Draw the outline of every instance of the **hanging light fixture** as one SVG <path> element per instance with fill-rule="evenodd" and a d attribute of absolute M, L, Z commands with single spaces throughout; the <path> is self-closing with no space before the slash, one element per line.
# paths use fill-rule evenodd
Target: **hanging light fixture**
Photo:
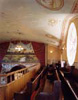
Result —
<path fill-rule="evenodd" d="M 20 45 L 17 45 L 15 48 L 15 50 L 19 52 L 22 51 L 23 51 L 24 48 Z"/>
<path fill-rule="evenodd" d="M 51 10 L 58 10 L 62 8 L 64 4 L 64 0 L 36 0 L 37 2 L 46 8 L 50 9 Z"/>

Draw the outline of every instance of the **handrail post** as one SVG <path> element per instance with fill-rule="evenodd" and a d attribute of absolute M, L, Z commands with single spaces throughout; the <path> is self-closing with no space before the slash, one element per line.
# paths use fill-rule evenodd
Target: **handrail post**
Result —
<path fill-rule="evenodd" d="M 5 78 L 5 83 L 7 84 L 8 83 L 7 80 L 7 75 Z"/>

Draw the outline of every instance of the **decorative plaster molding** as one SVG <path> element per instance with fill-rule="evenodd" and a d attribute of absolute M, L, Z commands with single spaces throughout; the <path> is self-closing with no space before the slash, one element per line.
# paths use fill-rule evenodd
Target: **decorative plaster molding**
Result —
<path fill-rule="evenodd" d="M 75 0 L 74 5 L 73 3 L 72 11 L 70 12 L 74 13 L 78 13 L 78 0 Z"/>

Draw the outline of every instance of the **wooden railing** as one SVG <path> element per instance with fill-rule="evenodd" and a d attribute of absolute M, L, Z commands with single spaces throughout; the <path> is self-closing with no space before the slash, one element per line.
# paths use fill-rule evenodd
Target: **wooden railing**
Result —
<path fill-rule="evenodd" d="M 35 79 L 32 83 L 33 85 L 43 73 L 45 69 L 45 67 L 41 72 Z"/>
<path fill-rule="evenodd" d="M 9 73 L 8 74 L 0 75 L 0 79 L 1 77 L 5 77 L 7 83 L 8 80 L 7 79 L 9 76 L 10 82 L 9 83 L 1 84 L 0 87 L 0 100 L 13 100 L 14 93 L 19 92 L 25 88 L 23 87 L 26 87 L 28 82 L 34 77 L 39 70 L 40 68 L 40 63 L 36 63 L 38 64 L 33 64 L 35 65 L 31 66 L 28 68 L 21 69 L 21 70 Z M 16 81 L 14 77 L 14 81 L 13 79 L 12 81 L 13 75 L 18 74 L 20 74 L 21 73 L 23 74 L 19 76 L 18 79 L 17 78 Z"/>
<path fill-rule="evenodd" d="M 39 77 L 41 79 L 42 76 L 45 69 L 45 67 L 41 72 L 35 79 L 32 83 L 32 92 L 33 92 L 35 88 L 38 83 Z"/>
<path fill-rule="evenodd" d="M 31 66 L 30 67 L 21 69 L 17 71 L 11 72 L 7 74 L 0 74 L 0 86 L 5 85 L 17 79 L 18 79 L 25 74 L 32 68 L 34 68 L 34 66 L 38 65 L 36 64 L 35 64 Z"/>

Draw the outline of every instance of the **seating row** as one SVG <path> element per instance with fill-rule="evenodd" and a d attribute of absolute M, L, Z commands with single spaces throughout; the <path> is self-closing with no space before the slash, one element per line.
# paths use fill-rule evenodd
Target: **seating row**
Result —
<path fill-rule="evenodd" d="M 70 82 L 64 77 L 63 71 L 62 73 L 60 70 L 58 70 L 59 76 L 61 80 L 62 88 L 62 89 L 64 95 L 64 99 L 67 100 L 78 100 L 78 98 L 71 85 L 70 86 Z"/>
<path fill-rule="evenodd" d="M 56 68 L 53 67 L 53 66 L 49 66 L 51 67 L 48 67 L 48 73 L 46 74 L 48 74 L 47 78 L 50 82 L 50 84 L 54 84 L 53 89 L 54 90 L 50 93 L 46 92 L 41 92 L 37 95 L 35 100 L 62 100 L 62 95 L 61 86 L 61 82 L 58 75 Z"/>

